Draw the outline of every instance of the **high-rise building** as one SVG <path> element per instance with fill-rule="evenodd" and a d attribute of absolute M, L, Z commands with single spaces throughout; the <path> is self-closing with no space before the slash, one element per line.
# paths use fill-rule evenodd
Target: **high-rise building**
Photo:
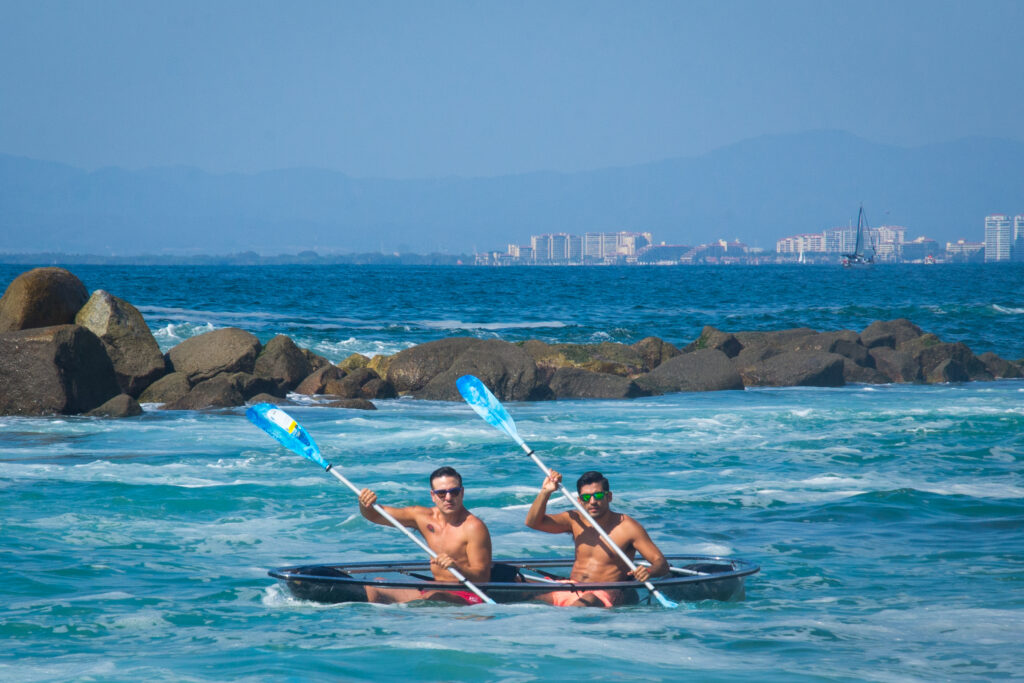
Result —
<path fill-rule="evenodd" d="M 539 263 L 549 262 L 552 258 L 551 251 L 551 235 L 535 235 L 531 237 L 531 245 L 533 252 L 535 261 Z"/>
<path fill-rule="evenodd" d="M 1011 257 L 1013 261 L 1024 261 L 1024 214 L 1019 214 L 1014 217 L 1014 238 Z"/>
<path fill-rule="evenodd" d="M 1010 261 L 1013 238 L 1010 219 L 1007 215 L 998 214 L 986 216 L 985 221 L 985 262 Z"/>

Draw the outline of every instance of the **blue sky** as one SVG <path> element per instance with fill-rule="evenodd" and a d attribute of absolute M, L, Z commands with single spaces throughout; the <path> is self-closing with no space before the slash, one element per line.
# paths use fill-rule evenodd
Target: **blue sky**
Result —
<path fill-rule="evenodd" d="M 491 176 L 540 170 L 575 171 L 696 155 L 758 135 L 825 129 L 844 130 L 873 141 L 909 147 L 977 135 L 1024 140 L 1024 51 L 1020 44 L 1024 2 L 981 1 L 795 2 L 410 2 L 110 1 L 70 2 L 0 0 L 0 153 L 64 162 L 84 168 L 184 165 L 220 172 L 319 166 L 361 177 Z"/>

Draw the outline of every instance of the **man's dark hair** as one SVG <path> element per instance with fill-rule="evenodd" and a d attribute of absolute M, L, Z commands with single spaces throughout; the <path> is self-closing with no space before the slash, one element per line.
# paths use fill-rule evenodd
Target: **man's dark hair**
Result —
<path fill-rule="evenodd" d="M 454 468 L 447 466 L 443 466 L 432 472 L 429 478 L 430 486 L 433 487 L 433 480 L 436 478 L 448 476 L 456 478 L 458 480 L 460 487 L 462 484 L 462 477 Z"/>
<path fill-rule="evenodd" d="M 589 471 L 581 475 L 577 481 L 577 492 L 579 493 L 584 486 L 595 483 L 601 483 L 603 491 L 610 491 L 609 481 L 598 471 Z"/>

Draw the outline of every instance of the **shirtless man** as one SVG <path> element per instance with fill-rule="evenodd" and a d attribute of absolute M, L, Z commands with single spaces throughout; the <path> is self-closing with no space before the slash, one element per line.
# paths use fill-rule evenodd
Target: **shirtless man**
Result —
<path fill-rule="evenodd" d="M 640 582 L 668 573 L 669 567 L 662 553 L 649 537 L 643 526 L 627 515 L 612 511 L 610 507 L 612 496 L 607 479 L 598 471 L 585 472 L 576 483 L 579 497 L 590 515 L 632 560 L 638 551 L 650 564 L 650 569 L 639 564 L 633 573 L 576 509 L 551 515 L 545 513 L 550 494 L 558 490 L 563 476 L 551 469 L 527 515 L 526 526 L 550 533 L 572 533 L 575 545 L 575 559 L 570 578 L 575 582 L 612 582 L 627 581 L 631 577 Z M 567 590 L 543 594 L 539 599 L 558 606 L 600 606 L 611 607 L 629 600 L 633 592 L 618 590 L 571 591 Z"/>
<path fill-rule="evenodd" d="M 437 556 L 430 563 L 432 573 L 436 581 L 459 582 L 448 570 L 453 564 L 472 584 L 486 583 L 490 577 L 492 554 L 490 537 L 486 525 L 463 506 L 464 491 L 461 475 L 451 467 L 441 467 L 430 475 L 431 496 L 435 507 L 414 506 L 399 508 L 381 506 L 404 526 L 417 530 Z M 369 602 L 387 603 L 406 602 L 414 600 L 433 600 L 466 604 L 477 604 L 483 601 L 472 591 L 454 591 L 384 588 L 367 585 L 366 589 Z M 378 524 L 392 526 L 389 522 L 372 507 L 378 498 L 371 489 L 363 489 L 359 496 L 360 513 L 367 519 Z"/>

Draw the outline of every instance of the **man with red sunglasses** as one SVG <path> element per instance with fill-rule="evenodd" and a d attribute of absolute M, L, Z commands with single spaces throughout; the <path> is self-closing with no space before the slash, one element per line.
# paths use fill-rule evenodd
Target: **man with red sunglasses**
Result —
<path fill-rule="evenodd" d="M 415 506 L 400 508 L 381 506 L 403 525 L 417 530 L 437 555 L 430 563 L 433 576 L 437 581 L 459 582 L 448 570 L 453 565 L 473 584 L 489 582 L 492 560 L 491 540 L 486 525 L 463 506 L 464 489 L 461 475 L 452 467 L 441 467 L 430 475 L 431 496 L 435 507 Z M 476 604 L 482 602 L 479 596 L 469 591 L 451 591 L 378 588 L 368 584 L 366 588 L 368 601 L 392 603 L 416 600 L 435 600 L 465 604 Z M 373 508 L 377 498 L 371 489 L 363 489 L 359 496 L 359 509 L 364 517 L 374 523 L 390 526 L 389 522 Z"/>
<path fill-rule="evenodd" d="M 550 495 L 558 489 L 563 476 L 552 469 L 545 480 L 527 515 L 526 526 L 549 533 L 572 533 L 575 545 L 575 558 L 570 581 L 600 583 L 626 581 L 630 578 L 643 582 L 650 578 L 666 574 L 670 568 L 662 553 L 650 538 L 643 526 L 626 514 L 611 511 L 612 493 L 607 479 L 598 471 L 587 471 L 577 481 L 578 495 L 588 513 L 631 559 L 638 553 L 651 564 L 650 568 L 638 564 L 636 572 L 631 572 L 616 553 L 608 547 L 599 534 L 576 509 L 551 515 L 546 514 L 546 506 Z M 609 590 L 575 591 L 565 590 L 545 594 L 538 599 L 559 606 L 601 606 L 610 607 L 635 600 L 635 591 Z"/>

